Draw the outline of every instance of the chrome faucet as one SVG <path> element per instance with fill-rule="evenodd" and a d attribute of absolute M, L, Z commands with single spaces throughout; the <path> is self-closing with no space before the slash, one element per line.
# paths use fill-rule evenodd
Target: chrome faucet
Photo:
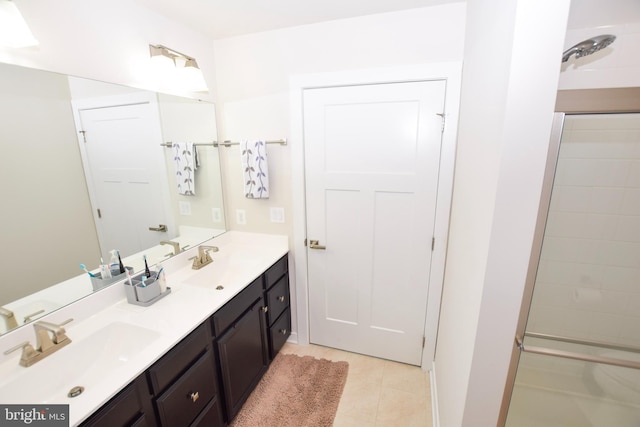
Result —
<path fill-rule="evenodd" d="M 66 336 L 66 330 L 62 327 L 74 319 L 69 319 L 59 325 L 50 322 L 42 321 L 38 321 L 34 323 L 34 327 L 36 334 L 36 349 L 27 341 L 26 341 L 4 352 L 4 354 L 8 354 L 19 349 L 23 349 L 20 361 L 20 365 L 28 367 L 45 358 L 71 342 L 71 340 Z"/>
<path fill-rule="evenodd" d="M 182 252 L 184 250 L 180 248 L 180 243 L 169 240 L 162 240 L 161 242 L 160 240 L 160 245 L 171 245 L 173 248 L 173 254 L 166 254 L 167 256 L 170 255 L 176 255 Z"/>
<path fill-rule="evenodd" d="M 32 321 L 35 316 L 45 313 L 45 311 L 46 310 L 42 309 L 30 314 L 29 314 L 26 316 L 25 317 L 23 323 L 27 323 Z"/>
<path fill-rule="evenodd" d="M 7 331 L 18 327 L 17 320 L 13 312 L 3 307 L 0 307 L 0 316 L 4 318 L 5 320 Z"/>
<path fill-rule="evenodd" d="M 189 258 L 189 260 L 193 260 L 192 268 L 197 270 L 213 262 L 213 260 L 209 254 L 209 252 L 218 252 L 219 248 L 215 246 L 208 246 L 202 245 L 198 247 L 198 255 L 193 257 Z"/>
<path fill-rule="evenodd" d="M 34 324 L 34 328 L 36 332 L 37 348 L 44 353 L 55 347 L 61 347 L 71 342 L 71 341 L 66 335 L 66 331 L 62 326 L 72 321 L 74 319 L 68 319 L 68 320 L 58 325 L 50 322 L 42 321 L 36 321 Z"/>

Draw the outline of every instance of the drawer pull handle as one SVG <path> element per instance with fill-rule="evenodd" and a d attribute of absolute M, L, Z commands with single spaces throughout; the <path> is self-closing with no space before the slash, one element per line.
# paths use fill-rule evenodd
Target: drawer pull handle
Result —
<path fill-rule="evenodd" d="M 287 329 L 280 329 L 279 332 L 284 335 L 288 334 L 287 333 Z"/>
<path fill-rule="evenodd" d="M 189 396 L 190 400 L 194 403 L 199 399 L 199 393 L 197 392 L 192 392 Z"/>
<path fill-rule="evenodd" d="M 265 313 L 269 312 L 268 311 L 268 306 L 264 306 L 266 307 L 262 307 L 262 311 Z"/>
<path fill-rule="evenodd" d="M 285 301 L 285 297 L 284 296 L 280 296 L 277 298 L 279 302 L 283 302 Z"/>

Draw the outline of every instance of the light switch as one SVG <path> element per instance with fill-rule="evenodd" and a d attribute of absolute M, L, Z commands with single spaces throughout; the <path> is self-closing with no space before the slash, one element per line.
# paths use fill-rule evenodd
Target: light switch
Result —
<path fill-rule="evenodd" d="M 190 202 L 184 201 L 180 201 L 179 203 L 178 201 L 179 209 L 179 213 L 182 215 L 191 215 L 191 206 Z"/>
<path fill-rule="evenodd" d="M 212 208 L 212 218 L 213 222 L 218 223 L 222 221 L 222 217 L 221 208 Z"/>
<path fill-rule="evenodd" d="M 284 215 L 284 208 L 278 207 L 272 207 L 270 210 L 270 219 L 272 223 L 283 223 L 285 222 Z"/>
<path fill-rule="evenodd" d="M 240 225 L 245 225 L 246 223 L 246 211 L 242 209 L 236 209 L 236 223 Z"/>

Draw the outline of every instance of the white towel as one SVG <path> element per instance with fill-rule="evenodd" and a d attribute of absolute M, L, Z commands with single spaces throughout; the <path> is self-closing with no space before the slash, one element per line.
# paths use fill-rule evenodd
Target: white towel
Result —
<path fill-rule="evenodd" d="M 199 164 L 197 153 L 193 143 L 172 143 L 173 152 L 174 154 L 173 158 L 175 167 L 175 172 L 178 190 L 179 194 L 186 195 L 195 195 L 195 172 Z"/>
<path fill-rule="evenodd" d="M 246 198 L 260 198 L 265 199 L 269 198 L 269 186 L 267 157 L 265 141 L 244 141 L 240 143 L 242 164 L 244 180 L 244 192 Z"/>

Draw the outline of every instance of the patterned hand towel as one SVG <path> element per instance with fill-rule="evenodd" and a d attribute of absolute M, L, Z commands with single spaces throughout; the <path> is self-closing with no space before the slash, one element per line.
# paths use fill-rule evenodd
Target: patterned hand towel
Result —
<path fill-rule="evenodd" d="M 265 141 L 244 141 L 240 143 L 241 152 L 241 156 L 244 180 L 244 192 L 246 198 L 260 198 L 265 199 L 269 198 L 269 190 L 268 167 Z"/>
<path fill-rule="evenodd" d="M 172 143 L 172 146 L 174 155 L 173 159 L 175 167 L 176 180 L 179 194 L 184 195 L 195 195 L 195 171 L 199 165 L 197 153 L 193 143 Z"/>

